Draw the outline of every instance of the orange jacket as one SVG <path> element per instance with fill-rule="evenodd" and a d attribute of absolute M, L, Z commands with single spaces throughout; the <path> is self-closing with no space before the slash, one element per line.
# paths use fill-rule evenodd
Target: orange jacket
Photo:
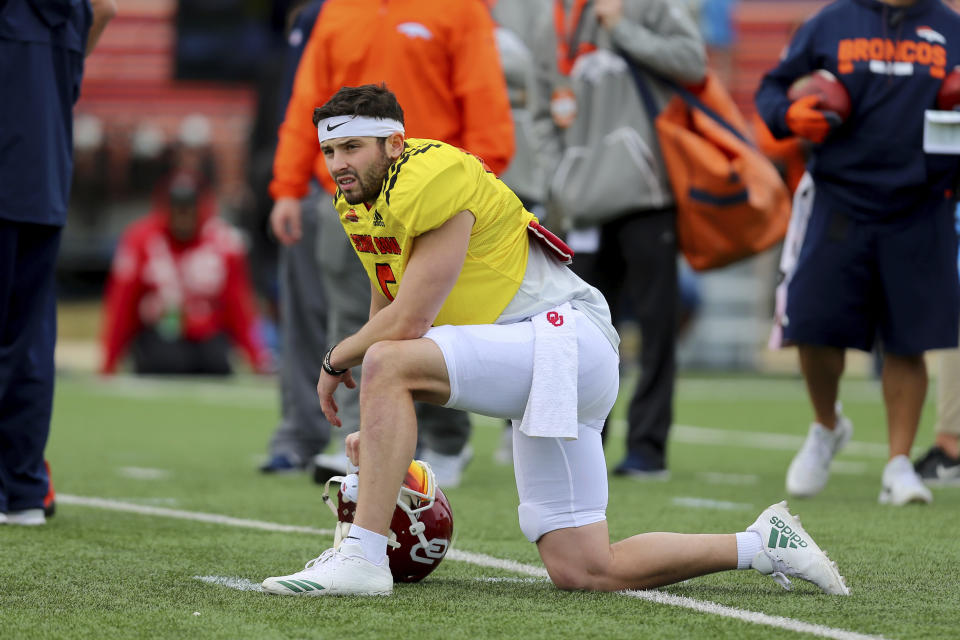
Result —
<path fill-rule="evenodd" d="M 327 170 L 312 121 L 313 109 L 325 103 L 340 87 L 384 82 L 396 95 L 404 111 L 407 137 L 438 139 L 480 156 L 496 174 L 506 169 L 514 151 L 514 132 L 506 86 L 494 38 L 494 26 L 487 7 L 479 0 L 327 0 L 302 55 L 284 121 L 280 128 L 270 192 L 273 198 L 305 196 L 312 171 L 330 194 L 337 190 Z"/>

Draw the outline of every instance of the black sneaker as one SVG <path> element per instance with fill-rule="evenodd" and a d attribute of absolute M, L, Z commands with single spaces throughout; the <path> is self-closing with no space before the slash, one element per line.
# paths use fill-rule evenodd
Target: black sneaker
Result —
<path fill-rule="evenodd" d="M 940 447 L 935 445 L 928 450 L 926 454 L 914 463 L 914 468 L 925 484 L 943 486 L 960 486 L 960 459 L 950 457 Z"/>

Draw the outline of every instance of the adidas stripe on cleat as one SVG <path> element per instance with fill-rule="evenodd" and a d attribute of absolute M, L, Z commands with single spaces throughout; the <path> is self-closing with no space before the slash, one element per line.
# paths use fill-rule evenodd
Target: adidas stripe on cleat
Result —
<path fill-rule="evenodd" d="M 790 513 L 784 500 L 767 508 L 747 530 L 759 534 L 764 546 L 753 559 L 752 568 L 765 575 L 769 575 L 788 591 L 791 587 L 789 577 L 796 577 L 813 583 L 826 593 L 836 595 L 849 595 L 850 591 L 835 562 L 831 561 L 803 528 L 799 519 Z"/>
<path fill-rule="evenodd" d="M 261 590 L 266 593 L 278 595 L 311 596 L 344 595 L 391 595 L 393 587 L 393 577 L 386 559 L 381 565 L 375 565 L 366 559 L 360 545 L 343 542 L 338 549 L 329 549 L 306 565 L 304 570 L 290 575 L 266 578 L 261 585 Z"/>

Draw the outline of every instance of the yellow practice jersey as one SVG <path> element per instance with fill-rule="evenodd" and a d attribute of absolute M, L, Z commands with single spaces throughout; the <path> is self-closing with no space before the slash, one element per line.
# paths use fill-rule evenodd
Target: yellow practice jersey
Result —
<path fill-rule="evenodd" d="M 348 204 L 338 189 L 334 202 L 342 224 L 376 289 L 391 301 L 397 293 L 415 238 L 442 225 L 461 211 L 469 210 L 475 217 L 464 264 L 458 279 L 435 320 L 434 325 L 490 324 L 496 320 L 516 293 L 524 277 L 528 255 L 527 225 L 535 217 L 525 210 L 519 198 L 474 156 L 448 144 L 426 139 L 407 139 L 403 153 L 390 168 L 379 197 L 372 206 Z"/>

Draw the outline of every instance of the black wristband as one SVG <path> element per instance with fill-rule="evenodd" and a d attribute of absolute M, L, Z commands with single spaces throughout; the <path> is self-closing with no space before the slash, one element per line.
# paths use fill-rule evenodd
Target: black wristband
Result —
<path fill-rule="evenodd" d="M 322 362 L 322 369 L 331 376 L 341 376 L 349 370 L 347 369 L 336 369 L 332 366 L 330 361 L 332 352 L 336 345 L 335 345 L 329 349 L 324 356 Z"/>

